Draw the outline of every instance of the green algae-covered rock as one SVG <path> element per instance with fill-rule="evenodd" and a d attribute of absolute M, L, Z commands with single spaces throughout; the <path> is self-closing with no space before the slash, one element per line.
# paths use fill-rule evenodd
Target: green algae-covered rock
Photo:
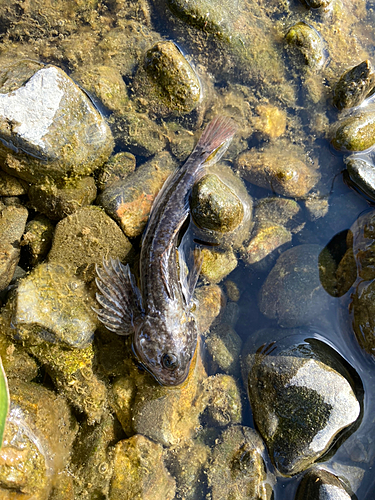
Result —
<path fill-rule="evenodd" d="M 332 143 L 336 150 L 349 151 L 353 152 L 358 151 L 364 151 L 375 145 L 375 111 L 362 111 L 357 114 L 343 120 L 337 125 L 333 134 Z"/>
<path fill-rule="evenodd" d="M 107 160 L 113 149 L 113 140 L 111 132 L 107 124 L 88 98 L 62 70 L 54 66 L 47 66 L 35 72 L 26 83 L 21 79 L 19 86 L 12 84 L 16 88 L 10 93 L 6 81 L 12 74 L 11 70 L 5 77 L 4 87 L 0 87 L 0 154 L 4 160 L 4 169 L 9 173 L 27 181 L 36 182 L 49 178 L 57 180 L 70 176 L 74 177 L 87 175 Z M 11 127 L 9 123 L 18 123 Z"/>
<path fill-rule="evenodd" d="M 30 344 L 39 344 L 44 340 L 66 346 L 83 347 L 90 342 L 98 325 L 98 321 L 92 308 L 96 303 L 89 293 L 84 283 L 65 267 L 55 263 L 42 263 L 20 282 L 13 299 L 9 306 L 12 317 L 11 321 L 17 337 Z"/>
<path fill-rule="evenodd" d="M 158 43 L 147 51 L 145 58 L 145 67 L 148 77 L 155 87 L 160 99 L 166 104 L 170 111 L 176 111 L 183 114 L 191 112 L 197 105 L 201 97 L 201 92 L 199 79 L 190 65 L 181 52 L 173 42 L 167 41 Z"/>
<path fill-rule="evenodd" d="M 267 483 L 267 473 L 262 455 L 265 451 L 263 442 L 258 433 L 251 428 L 237 425 L 230 427 L 223 432 L 213 450 L 212 457 L 207 473 L 208 477 L 208 481 L 212 492 L 212 500 L 270 500 L 272 495 L 272 489 L 271 485 Z"/>
<path fill-rule="evenodd" d="M 111 157 L 103 166 L 100 170 L 97 180 L 98 189 L 103 190 L 112 184 L 122 181 L 132 173 L 134 172 L 136 165 L 136 159 L 134 155 L 128 152 L 119 152 Z"/>
<path fill-rule="evenodd" d="M 269 255 L 275 250 L 292 241 L 292 233 L 282 225 L 269 222 L 270 223 L 262 223 L 257 225 L 252 234 L 250 242 L 244 248 L 242 256 L 244 261 L 248 264 L 253 264 L 261 261 Z"/>
<path fill-rule="evenodd" d="M 356 288 L 355 292 L 352 297 L 351 308 L 353 319 L 352 326 L 358 342 L 361 347 L 370 354 L 375 354 L 375 281 L 361 281 Z"/>
<path fill-rule="evenodd" d="M 317 71 L 323 68 L 325 60 L 324 46 L 320 34 L 311 26 L 303 22 L 299 22 L 290 28 L 285 36 L 286 43 L 288 48 L 291 53 L 292 60 L 294 64 L 298 65 L 302 68 L 307 68 L 312 71 Z"/>
<path fill-rule="evenodd" d="M 237 266 L 238 262 L 233 250 L 228 250 L 222 251 L 209 248 L 202 248 L 201 254 L 203 259 L 201 271 L 202 277 L 211 283 L 218 283 L 234 270 Z"/>
<path fill-rule="evenodd" d="M 215 175 L 209 174 L 202 178 L 199 182 L 194 185 L 192 192 L 191 209 L 192 215 L 196 223 L 202 228 L 220 232 L 222 233 L 232 231 L 240 225 L 244 216 L 244 209 L 241 201 L 231 189 Z"/>
<path fill-rule="evenodd" d="M 368 59 L 358 65 L 346 71 L 340 78 L 333 90 L 334 94 L 333 99 L 333 103 L 339 110 L 356 106 L 360 104 L 372 90 L 375 84 L 375 74 L 371 63 Z"/>
<path fill-rule="evenodd" d="M 118 226 L 101 208 L 94 206 L 81 208 L 58 223 L 55 230 L 52 247 L 48 255 L 49 262 L 63 265 L 70 268 L 88 282 L 93 280 L 95 276 L 95 264 L 101 265 L 104 258 L 117 258 L 121 261 L 125 260 L 132 247 L 129 241 Z"/>
<path fill-rule="evenodd" d="M 21 244 L 26 250 L 30 264 L 34 267 L 45 259 L 51 247 L 55 226 L 45 215 L 38 215 L 26 224 L 25 232 L 23 236 Z"/>
<path fill-rule="evenodd" d="M 202 397 L 207 405 L 201 419 L 211 426 L 216 427 L 224 427 L 230 424 L 237 424 L 241 422 L 242 416 L 242 410 L 241 393 L 235 379 L 229 375 L 221 374 L 208 377 L 204 380 L 202 385 L 204 392 Z"/>
<path fill-rule="evenodd" d="M 164 464 L 163 455 L 163 447 L 156 443 L 139 434 L 128 439 L 120 441 L 115 445 L 114 450 L 113 475 L 108 496 L 109 500 L 131 500 L 135 499 L 150 500 L 170 500 L 174 499 L 176 486 L 175 481 L 168 472 Z"/>

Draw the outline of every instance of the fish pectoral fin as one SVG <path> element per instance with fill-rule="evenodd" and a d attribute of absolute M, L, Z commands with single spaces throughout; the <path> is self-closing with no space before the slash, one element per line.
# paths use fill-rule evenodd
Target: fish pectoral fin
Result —
<path fill-rule="evenodd" d="M 97 314 L 98 318 L 109 330 L 121 335 L 126 335 L 131 334 L 134 330 L 134 325 L 143 314 L 142 301 L 141 295 L 128 265 L 122 265 L 118 259 L 111 259 L 108 261 L 103 260 L 102 267 L 96 266 L 97 277 L 95 281 L 99 292 L 101 292 L 96 294 L 96 298 L 102 309 L 93 309 Z"/>
<path fill-rule="evenodd" d="M 197 247 L 193 252 L 194 256 L 194 264 L 192 268 L 189 273 L 187 283 L 189 294 L 189 303 L 192 299 L 201 270 L 203 262 L 203 254 L 201 248 Z"/>

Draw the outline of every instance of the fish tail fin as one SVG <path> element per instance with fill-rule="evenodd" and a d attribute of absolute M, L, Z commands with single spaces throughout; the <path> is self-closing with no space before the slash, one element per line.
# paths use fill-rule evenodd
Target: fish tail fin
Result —
<path fill-rule="evenodd" d="M 96 293 L 96 298 L 102 309 L 93 309 L 97 314 L 98 318 L 104 325 L 109 330 L 121 335 L 127 335 L 133 332 L 136 321 L 141 317 L 143 312 L 141 295 L 128 265 L 122 265 L 118 259 L 111 259 L 108 261 L 103 260 L 103 267 L 96 266 L 96 272 L 98 277 L 95 279 L 97 287 L 100 293 Z"/>
<path fill-rule="evenodd" d="M 237 130 L 236 124 L 234 122 L 231 118 L 224 116 L 217 116 L 210 122 L 204 131 L 197 144 L 195 149 L 201 152 L 201 156 L 206 155 L 206 158 L 202 166 L 207 167 L 219 161 L 220 159 L 227 149 L 233 137 Z"/>

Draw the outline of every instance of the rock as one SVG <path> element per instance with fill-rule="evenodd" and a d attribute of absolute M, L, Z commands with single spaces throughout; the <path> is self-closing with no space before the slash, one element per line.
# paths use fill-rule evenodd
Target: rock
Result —
<path fill-rule="evenodd" d="M 225 286 L 225 290 L 229 300 L 234 302 L 238 302 L 240 298 L 240 291 L 237 285 L 234 281 L 228 280 L 226 280 L 224 284 Z M 231 326 L 235 326 L 236 325 L 231 322 L 228 323 L 233 325 Z M 227 307 L 228 309 L 229 305 L 228 303 Z"/>
<path fill-rule="evenodd" d="M 259 307 L 262 313 L 269 318 L 276 319 L 279 325 L 283 327 L 294 327 L 316 323 L 317 319 L 329 311 L 330 303 L 329 296 L 320 283 L 318 260 L 321 249 L 319 245 L 306 244 L 297 246 L 285 251 L 278 259 L 274 267 L 269 274 L 261 289 L 259 297 Z"/>
<path fill-rule="evenodd" d="M 176 121 L 169 121 L 165 123 L 166 128 L 167 126 L 169 144 L 171 152 L 177 159 L 177 160 L 182 162 L 186 160 L 193 150 L 196 142 L 195 138 L 191 131 L 184 128 Z"/>
<path fill-rule="evenodd" d="M 224 293 L 218 285 L 207 285 L 196 288 L 194 295 L 194 297 L 197 301 L 197 310 L 195 314 L 199 328 L 199 332 L 203 333 L 208 330 L 215 318 L 225 309 L 226 301 Z"/>
<path fill-rule="evenodd" d="M 29 258 L 30 265 L 34 267 L 45 259 L 51 247 L 55 226 L 45 215 L 38 215 L 26 224 L 25 232 L 21 241 L 21 246 L 25 248 Z"/>
<path fill-rule="evenodd" d="M 231 424 L 237 424 L 241 423 L 242 417 L 242 406 L 240 390 L 234 378 L 228 375 L 220 374 L 209 377 L 203 381 L 203 387 L 204 393 L 202 397 L 207 406 L 201 418 L 201 420 L 211 427 L 224 427 Z"/>
<path fill-rule="evenodd" d="M 37 500 L 44 500 L 48 497 L 59 474 L 67 464 L 76 431 L 76 424 L 64 399 L 49 390 L 37 384 L 23 382 L 19 380 L 9 380 L 11 402 L 5 428 L 3 445 L 0 451 L 0 497 L 5 498 L 12 498 L 16 500 L 28 497 Z"/>
<path fill-rule="evenodd" d="M 71 473 L 74 478 L 74 498 L 79 499 L 108 498 L 109 486 L 113 472 L 112 453 L 111 447 L 116 442 L 123 438 L 120 427 L 113 416 L 106 412 L 103 416 L 100 422 L 96 425 L 88 425 L 86 421 L 81 424 L 79 433 L 76 440 L 70 469 Z"/>
<path fill-rule="evenodd" d="M 371 63 L 368 59 L 346 71 L 340 78 L 333 90 L 333 104 L 340 110 L 360 105 L 367 95 L 371 92 L 375 85 L 375 74 Z"/>
<path fill-rule="evenodd" d="M 146 225 L 154 199 L 166 180 L 175 170 L 175 164 L 168 152 L 163 152 L 141 166 L 131 175 L 124 181 L 109 187 L 102 192 L 98 199 L 98 203 L 105 209 L 107 213 L 117 221 L 125 234 L 131 238 L 139 236 L 143 231 Z"/>
<path fill-rule="evenodd" d="M 66 267 L 55 263 L 43 263 L 38 266 L 19 283 L 12 301 L 8 303 L 8 313 L 11 317 L 11 330 L 14 336 L 29 344 L 39 344 L 45 341 L 72 347 L 83 347 L 90 343 L 99 322 L 91 308 L 97 304 L 89 293 L 84 283 L 70 272 Z"/>
<path fill-rule="evenodd" d="M 256 223 L 266 223 L 271 222 L 279 225 L 286 226 L 291 229 L 296 225 L 294 220 L 300 212 L 300 206 L 295 200 L 278 197 L 266 197 L 259 200 L 254 209 L 254 216 Z"/>
<path fill-rule="evenodd" d="M 319 173 L 313 168 L 305 164 L 300 158 L 304 156 L 294 147 L 285 143 L 276 143 L 266 147 L 261 151 L 255 148 L 240 154 L 236 161 L 239 172 L 249 182 L 263 188 L 271 190 L 281 195 L 294 198 L 300 198 L 305 196 L 316 184 L 320 177 Z"/>
<path fill-rule="evenodd" d="M 111 111 L 122 113 L 128 104 L 128 93 L 123 79 L 120 73 L 115 67 L 102 65 L 96 66 L 83 66 L 73 72 L 71 76 L 73 80 L 80 84 L 87 92 L 101 102 L 107 108 Z"/>
<path fill-rule="evenodd" d="M 101 209 L 95 206 L 81 208 L 58 223 L 56 227 L 51 250 L 48 255 L 48 262 L 59 264 L 65 267 L 69 267 L 87 282 L 93 280 L 95 276 L 95 264 L 101 265 L 104 259 L 115 258 L 124 261 L 131 250 L 132 245 L 114 221 Z"/>
<path fill-rule="evenodd" d="M 244 251 L 242 257 L 245 262 L 250 265 L 261 261 L 277 249 L 292 241 L 292 233 L 283 226 L 276 224 L 268 223 L 261 223 L 263 224 L 258 224 L 252 233 L 250 243 L 244 247 Z"/>
<path fill-rule="evenodd" d="M 323 41 L 320 35 L 316 29 L 304 22 L 298 22 L 288 30 L 285 36 L 285 40 L 293 63 L 300 68 L 315 72 L 320 71 L 323 67 L 326 59 Z"/>
<path fill-rule="evenodd" d="M 232 250 L 221 251 L 208 248 L 202 248 L 201 253 L 203 260 L 201 271 L 201 276 L 209 282 L 212 283 L 219 283 L 237 267 L 237 259 Z"/>
<path fill-rule="evenodd" d="M 3 168 L 9 173 L 30 182 L 38 182 L 47 178 L 58 180 L 63 178 L 89 175 L 93 170 L 107 160 L 113 149 L 113 139 L 109 128 L 104 120 L 85 95 L 61 69 L 53 66 L 44 67 L 35 72 L 25 84 L 22 78 L 19 86 L 13 82 L 11 92 L 8 91 L 8 82 L 20 69 L 15 66 L 8 72 L 0 93 L 0 135 L 1 139 L 0 152 L 5 161 Z M 22 60 L 19 65 L 23 66 Z"/>
<path fill-rule="evenodd" d="M 44 342 L 40 344 L 30 347 L 30 351 L 35 358 L 43 365 L 53 381 L 57 389 L 69 400 L 70 404 L 80 412 L 86 414 L 88 426 L 100 422 L 106 408 L 107 393 L 105 384 L 100 380 L 94 370 L 95 364 L 95 354 L 92 345 L 84 348 L 76 349 L 68 349 L 63 346 Z"/>
<path fill-rule="evenodd" d="M 352 314 L 352 327 L 359 344 L 367 353 L 374 355 L 375 351 L 375 281 L 360 281 L 352 295 L 352 301 L 350 307 Z"/>
<path fill-rule="evenodd" d="M 146 85 L 143 85 L 143 89 L 136 89 L 136 94 L 144 96 L 151 99 L 149 106 L 153 108 L 154 106 L 159 107 L 161 102 L 167 108 L 167 112 L 176 112 L 180 114 L 190 113 L 197 105 L 201 98 L 201 94 L 200 81 L 192 67 L 175 44 L 170 41 L 159 42 L 146 52 L 144 67 L 147 77 Z M 138 85 L 142 84 L 142 78 Z"/>
<path fill-rule="evenodd" d="M 364 280 L 373 280 L 375 277 L 375 211 L 371 210 L 364 213 L 355 221 L 351 227 L 346 240 L 348 248 L 352 250 L 357 267 L 358 276 Z"/>
<path fill-rule="evenodd" d="M 336 476 L 330 472 L 322 468 L 316 468 L 309 471 L 304 475 L 296 493 L 295 500 L 351 500 L 354 498 L 352 492 L 348 491 L 348 487 Z"/>
<path fill-rule="evenodd" d="M 332 144 L 335 149 L 342 151 L 349 151 L 353 152 L 358 151 L 364 151 L 372 147 L 375 143 L 375 112 L 370 110 L 363 110 L 352 116 L 345 118 L 335 126 L 332 136 Z"/>
<path fill-rule="evenodd" d="M 26 382 L 29 382 L 36 378 L 38 374 L 38 366 L 35 359 L 29 355 L 23 347 L 18 344 L 13 344 L 10 338 L 7 337 L 3 331 L 0 335 L 0 354 L 2 363 L 8 380 L 12 378 L 16 378 Z"/>
<path fill-rule="evenodd" d="M 365 157 L 360 157 L 356 155 L 353 155 L 346 158 L 345 161 L 347 169 L 350 179 L 356 187 L 357 187 L 373 200 L 375 199 L 375 166 L 369 158 Z"/>
<path fill-rule="evenodd" d="M 281 136 L 285 133 L 287 120 L 286 113 L 281 109 L 277 107 L 270 104 L 263 104 L 256 107 L 256 111 L 259 116 L 255 124 L 257 131 L 267 138 L 271 139 L 275 139 Z"/>
<path fill-rule="evenodd" d="M 236 332 L 229 324 L 221 323 L 207 334 L 205 342 L 206 346 L 211 357 L 213 366 L 215 367 L 213 371 L 215 372 L 219 370 L 232 375 L 238 375 L 240 366 L 239 361 L 239 357 L 242 346 L 242 340 Z"/>
<path fill-rule="evenodd" d="M 256 431 L 250 428 L 237 425 L 228 428 L 221 434 L 219 442 L 215 446 L 212 453 L 212 458 L 207 472 L 208 480 L 212 493 L 212 500 L 241 500 L 245 499 L 252 500 L 270 500 L 272 495 L 272 487 L 267 481 L 267 474 L 262 456 L 265 452 L 263 443 Z"/>
<path fill-rule="evenodd" d="M 360 417 L 360 404 L 353 389 L 353 380 L 335 351 L 325 344 L 315 339 L 308 339 L 302 342 L 290 345 L 284 349 L 273 349 L 267 354 L 268 346 L 254 355 L 248 381 L 249 397 L 256 425 L 265 441 L 273 462 L 281 474 L 288 476 L 303 471 L 322 456 L 329 448 L 342 430 L 352 425 Z M 274 341 L 271 346 L 275 347 Z"/>
<path fill-rule="evenodd" d="M 302 2 L 312 9 L 326 9 L 332 4 L 332 0 L 301 0 Z"/>
<path fill-rule="evenodd" d="M 125 180 L 128 176 L 134 172 L 136 165 L 136 159 L 134 155 L 130 153 L 126 152 L 121 152 L 114 155 L 104 164 L 99 173 L 97 181 L 97 185 L 100 190 L 103 190 L 111 185 Z"/>
<path fill-rule="evenodd" d="M 52 220 L 59 220 L 73 213 L 80 208 L 89 205 L 95 200 L 97 191 L 93 177 L 84 177 L 84 178 L 57 185 L 48 181 L 48 180 L 42 184 L 35 184 L 31 185 L 28 191 L 29 198 L 33 208 L 42 213 Z"/>
<path fill-rule="evenodd" d="M 141 435 L 136 435 L 128 439 L 120 441 L 114 446 L 114 470 L 110 486 L 110 490 L 108 496 L 109 500 L 131 500 L 137 498 L 141 498 L 144 500 L 173 500 L 175 496 L 176 482 L 170 475 L 165 467 L 163 457 L 163 447 L 159 444 L 155 443 Z"/>
<path fill-rule="evenodd" d="M 305 208 L 308 212 L 308 216 L 309 220 L 313 221 L 313 222 L 320 218 L 324 217 L 327 215 L 329 208 L 329 203 L 328 198 L 320 196 L 314 193 L 310 193 L 304 201 Z"/>
<path fill-rule="evenodd" d="M 3 171 L 0 171 L 0 196 L 8 197 L 11 196 L 21 196 L 27 194 L 27 186 L 25 182 L 20 180 L 15 177 L 10 175 Z"/>
<path fill-rule="evenodd" d="M 111 406 L 117 417 L 126 435 L 130 437 L 134 432 L 132 421 L 132 409 L 134 402 L 137 389 L 136 388 L 136 384 L 134 380 L 128 376 L 118 378 L 113 384 L 112 387 L 113 400 L 111 402 Z"/>
<path fill-rule="evenodd" d="M 240 200 L 232 190 L 215 175 L 208 174 L 194 185 L 191 196 L 191 213 L 197 225 L 201 228 L 216 231 L 223 233 L 232 231 L 240 225 L 244 217 L 244 209 Z"/>
<path fill-rule="evenodd" d="M 129 150 L 132 154 L 142 156 L 147 158 L 160 152 L 165 149 L 167 142 L 163 129 L 153 121 L 144 113 L 133 111 L 129 111 L 110 117 L 111 128 L 117 145 L 120 149 Z"/>
<path fill-rule="evenodd" d="M 12 279 L 20 257 L 20 246 L 21 238 L 24 232 L 28 215 L 28 212 L 26 208 L 19 206 L 0 206 L 0 242 L 0 291 L 3 290 L 8 286 Z"/>
<path fill-rule="evenodd" d="M 204 479 L 203 468 L 206 464 L 209 456 L 210 451 L 208 447 L 201 443 L 189 441 L 180 446 L 169 450 L 167 461 L 169 469 L 176 479 L 177 485 L 177 491 L 180 496 L 187 500 L 198 500 L 204 496 Z"/>

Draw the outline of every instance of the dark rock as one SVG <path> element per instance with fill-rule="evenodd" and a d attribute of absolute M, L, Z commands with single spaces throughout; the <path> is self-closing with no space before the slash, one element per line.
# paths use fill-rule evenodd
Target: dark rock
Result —
<path fill-rule="evenodd" d="M 362 102 L 375 86 L 375 76 L 372 65 L 368 59 L 358 65 L 346 71 L 340 78 L 333 90 L 334 94 L 333 103 L 339 110 L 352 107 L 357 106 Z"/>

